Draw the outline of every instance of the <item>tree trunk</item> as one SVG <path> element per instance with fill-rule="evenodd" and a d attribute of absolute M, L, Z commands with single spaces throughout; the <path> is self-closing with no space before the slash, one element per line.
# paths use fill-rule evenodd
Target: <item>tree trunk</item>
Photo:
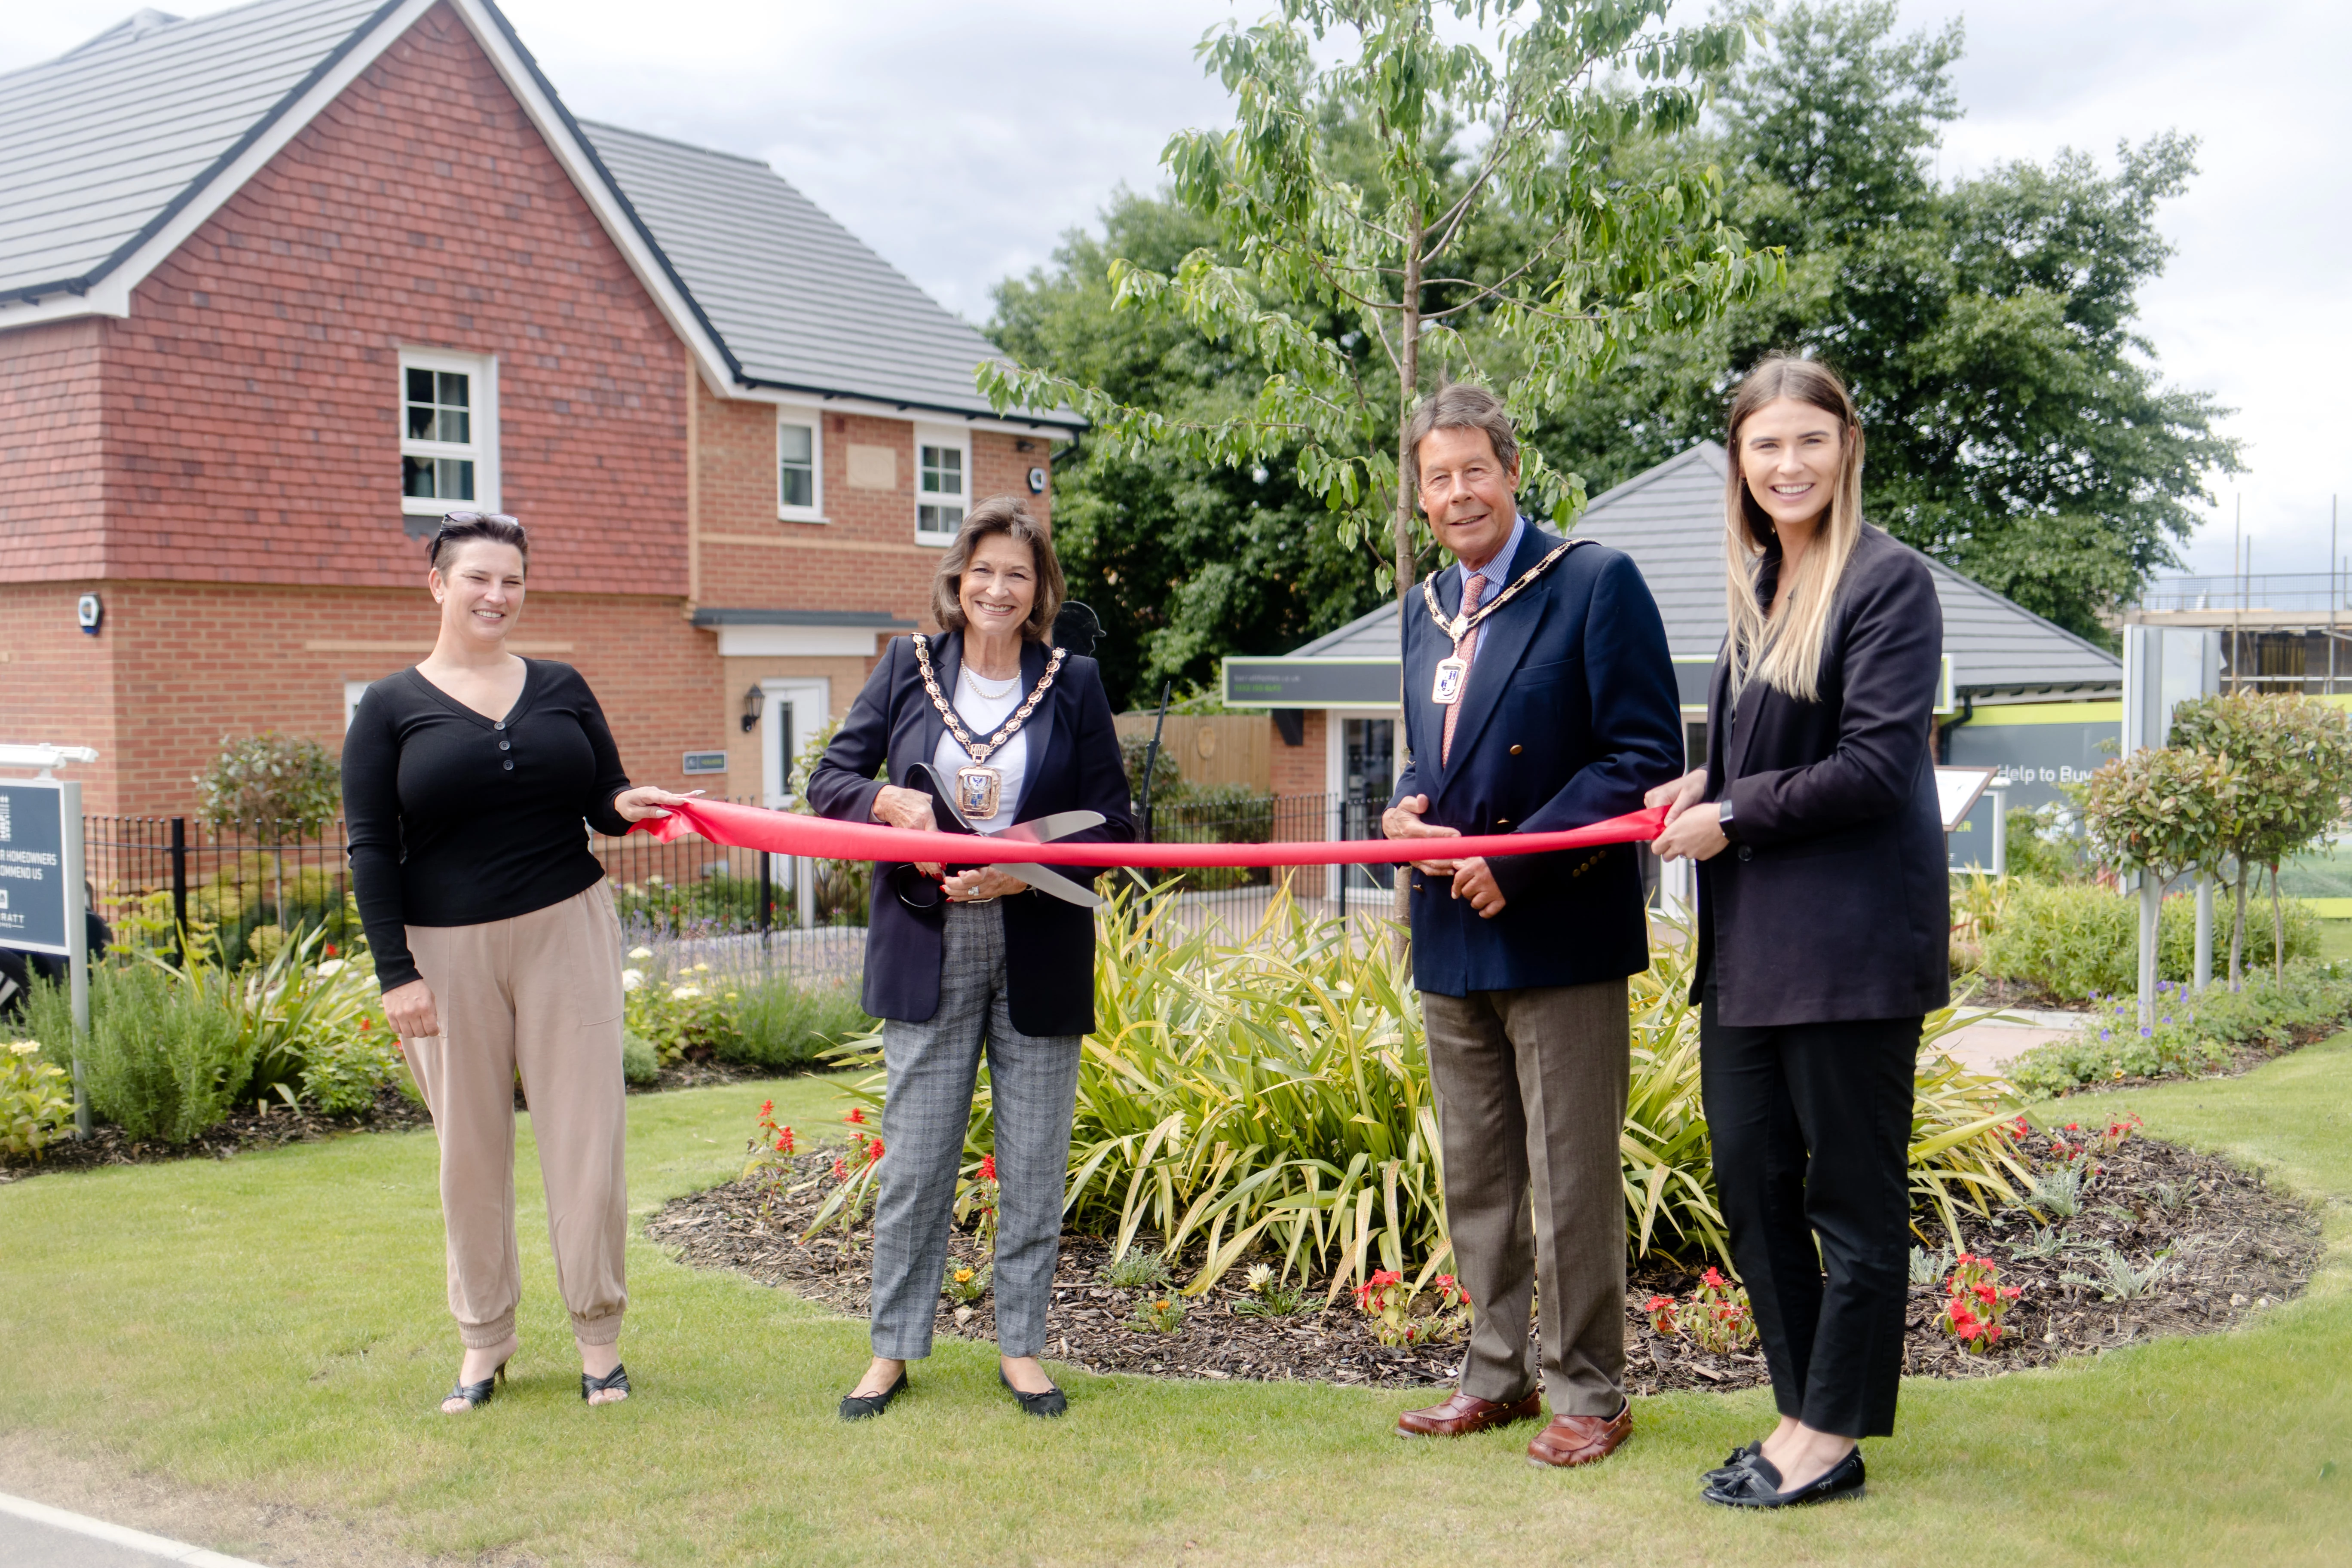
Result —
<path fill-rule="evenodd" d="M 2283 910 L 2278 884 L 2279 866 L 2274 860 L 2269 867 L 2270 890 L 2273 911 L 2274 943 L 2273 950 L 2274 970 L 2274 986 L 2283 990 L 2284 941 Z"/>
<path fill-rule="evenodd" d="M 2230 955 L 2230 988 L 2233 993 L 2242 988 L 2242 957 L 2246 922 L 2246 865 L 2242 859 L 2237 868 L 2235 881 L 2235 910 Z"/>
<path fill-rule="evenodd" d="M 1421 248 L 1424 234 L 1418 210 L 1406 231 L 1400 346 L 1400 416 L 1397 454 L 1397 489 L 1393 516 L 1394 582 L 1398 605 L 1401 650 L 1410 612 L 1409 590 L 1414 585 L 1413 495 L 1406 481 L 1411 453 L 1406 444 L 1407 429 L 1416 398 L 1418 378 L 1419 296 L 1423 269 Z M 1408 940 L 1403 931 L 1409 919 L 1412 867 L 1399 863 L 1393 874 L 1392 913 L 1401 929 L 1397 940 L 1400 957 Z"/>

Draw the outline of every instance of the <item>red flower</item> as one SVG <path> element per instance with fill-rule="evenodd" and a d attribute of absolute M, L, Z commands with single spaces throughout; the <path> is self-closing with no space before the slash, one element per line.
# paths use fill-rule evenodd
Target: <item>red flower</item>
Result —
<path fill-rule="evenodd" d="M 979 1168 L 978 1176 L 981 1181 L 994 1182 L 998 1180 L 996 1165 L 992 1154 L 983 1156 Z"/>
<path fill-rule="evenodd" d="M 326 957 L 331 958 L 338 955 L 338 947 L 332 942 L 325 944 L 323 951 Z"/>
<path fill-rule="evenodd" d="M 836 1180 L 845 1179 L 846 1173 L 846 1165 L 845 1160 L 837 1157 L 833 1166 L 833 1174 Z"/>
<path fill-rule="evenodd" d="M 371 1029 L 373 1025 L 373 1019 L 366 1017 L 362 1017 L 359 1021 L 359 1027 L 363 1031 Z"/>
<path fill-rule="evenodd" d="M 1706 1269 L 1703 1278 L 1703 1283 L 1707 1287 L 1719 1289 L 1727 1288 L 1727 1283 L 1716 1268 L 1711 1267 Z"/>
<path fill-rule="evenodd" d="M 845 1122 L 855 1125 L 863 1125 L 866 1120 L 864 1116 L 862 1108 L 853 1107 L 847 1113 L 845 1119 Z"/>
<path fill-rule="evenodd" d="M 884 1142 L 877 1137 L 871 1141 L 866 1163 L 870 1165 L 878 1162 L 884 1156 L 885 1149 Z"/>
<path fill-rule="evenodd" d="M 772 1099 L 763 1101 L 759 1112 L 761 1117 L 765 1118 L 772 1115 L 773 1102 Z"/>
<path fill-rule="evenodd" d="M 1654 1295 L 1644 1304 L 1644 1312 L 1655 1312 L 1671 1308 L 1675 1304 L 1675 1298 L 1664 1295 Z"/>
<path fill-rule="evenodd" d="M 793 1129 L 789 1125 L 779 1128 L 775 1145 L 778 1152 L 789 1155 L 794 1151 L 794 1136 Z"/>

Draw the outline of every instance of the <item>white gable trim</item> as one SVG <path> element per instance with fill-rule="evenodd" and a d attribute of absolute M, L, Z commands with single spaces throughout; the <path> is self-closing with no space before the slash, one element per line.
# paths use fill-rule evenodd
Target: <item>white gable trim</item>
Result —
<path fill-rule="evenodd" d="M 154 235 L 82 294 L 59 293 L 29 304 L 0 305 L 0 331 L 51 321 L 93 316 L 129 317 L 135 289 L 440 0 L 404 0 L 380 16 L 324 75 Z M 722 395 L 740 395 L 734 368 L 708 331 L 660 258 L 496 16 L 482 0 L 447 0 L 486 54 L 669 324 L 692 353 L 708 383 Z"/>

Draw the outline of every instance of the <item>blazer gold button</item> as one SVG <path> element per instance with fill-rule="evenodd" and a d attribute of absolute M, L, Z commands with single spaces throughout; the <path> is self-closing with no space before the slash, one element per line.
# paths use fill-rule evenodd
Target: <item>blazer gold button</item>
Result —
<path fill-rule="evenodd" d="M 1495 820 L 1497 826 L 1508 826 L 1510 819 L 1499 817 Z"/>
<path fill-rule="evenodd" d="M 1523 750 L 1522 746 L 1518 744 L 1514 744 L 1509 747 L 1509 754 L 1514 756 L 1520 755 Z"/>

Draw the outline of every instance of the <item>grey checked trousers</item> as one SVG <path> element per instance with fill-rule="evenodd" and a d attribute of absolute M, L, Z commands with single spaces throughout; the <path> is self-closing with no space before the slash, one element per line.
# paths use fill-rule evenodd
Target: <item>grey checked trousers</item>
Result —
<path fill-rule="evenodd" d="M 982 1048 L 992 1075 L 995 1161 L 1001 1188 L 992 1289 L 1000 1352 L 1009 1358 L 1034 1356 L 1042 1352 L 1058 1244 L 1081 1047 L 1080 1037 L 1030 1037 L 1013 1028 L 1010 1016 L 1001 905 L 950 903 L 945 912 L 940 1005 L 931 1020 L 884 1022 L 883 1044 L 887 1079 L 874 1246 L 871 1334 L 873 1354 L 890 1360 L 918 1360 L 929 1354 L 946 1257 L 955 1189 Z"/>

